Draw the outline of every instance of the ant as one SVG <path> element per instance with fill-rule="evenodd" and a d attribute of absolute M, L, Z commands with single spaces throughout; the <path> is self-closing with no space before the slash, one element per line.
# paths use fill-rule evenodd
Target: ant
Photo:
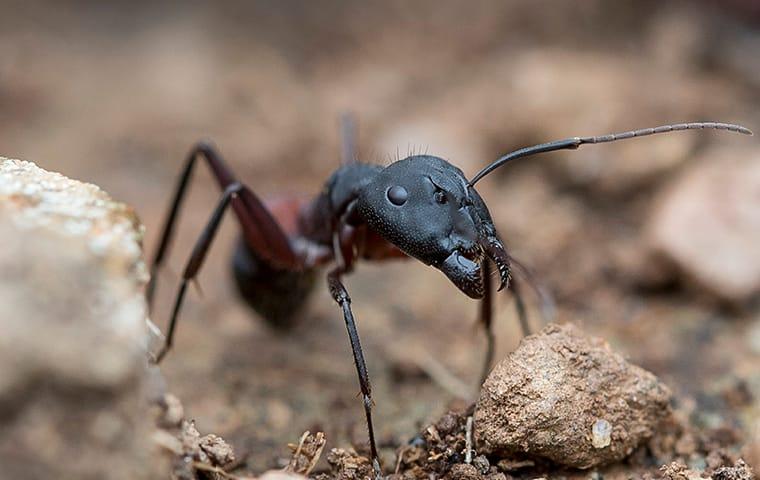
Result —
<path fill-rule="evenodd" d="M 269 323 L 280 328 L 289 326 L 313 289 L 320 269 L 332 264 L 326 275 L 330 294 L 342 311 L 350 342 L 360 385 L 369 436 L 370 459 L 377 477 L 381 475 L 373 429 L 371 388 L 348 292 L 343 283 L 343 276 L 351 272 L 357 259 L 380 260 L 412 257 L 443 272 L 456 287 L 469 297 L 481 300 L 479 318 L 488 339 L 483 378 L 488 373 L 493 355 L 491 267 L 495 265 L 500 282 L 498 291 L 509 288 L 514 295 L 523 333 L 529 333 L 524 306 L 511 272 L 513 265 L 518 266 L 507 252 L 496 230 L 486 204 L 474 187 L 477 182 L 496 169 L 518 158 L 565 149 L 681 130 L 716 129 L 751 135 L 751 131 L 739 125 L 712 122 L 682 123 L 600 136 L 576 137 L 531 146 L 506 154 L 484 168 L 469 180 L 459 168 L 439 157 L 428 155 L 412 155 L 385 166 L 358 163 L 354 154 L 354 123 L 347 117 L 343 119 L 342 165 L 330 176 L 321 192 L 310 203 L 292 199 L 267 204 L 261 201 L 246 185 L 239 181 L 213 146 L 204 142 L 198 143 L 187 156 L 150 269 L 151 276 L 146 292 L 149 308 L 153 303 L 157 273 L 165 258 L 186 191 L 197 159 L 205 160 L 223 193 L 197 241 L 183 271 L 164 344 L 154 359 L 158 364 L 170 349 L 188 284 L 195 278 L 202 266 L 226 209 L 231 205 L 242 230 L 232 261 L 234 277 L 242 298 Z"/>

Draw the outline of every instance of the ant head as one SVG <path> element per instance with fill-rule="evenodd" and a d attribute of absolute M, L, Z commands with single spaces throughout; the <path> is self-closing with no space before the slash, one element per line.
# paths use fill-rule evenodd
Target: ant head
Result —
<path fill-rule="evenodd" d="M 462 171 L 441 158 L 424 155 L 415 155 L 393 163 L 378 173 L 360 192 L 357 205 L 358 213 L 370 227 L 407 254 L 442 271 L 459 289 L 472 298 L 482 298 L 484 294 L 482 264 L 488 257 L 498 265 L 503 288 L 509 280 L 509 259 L 495 231 L 492 220 L 483 200 L 469 184 Z"/>

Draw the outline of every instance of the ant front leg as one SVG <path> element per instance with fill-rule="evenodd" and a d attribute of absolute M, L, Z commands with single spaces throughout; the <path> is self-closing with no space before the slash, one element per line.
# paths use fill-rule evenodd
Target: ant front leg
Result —
<path fill-rule="evenodd" d="M 327 274 L 328 287 L 332 297 L 342 310 L 358 376 L 366 418 L 369 438 L 370 457 L 377 480 L 382 477 L 375 440 L 372 413 L 373 401 L 371 395 L 371 386 L 357 328 L 351 307 L 351 300 L 347 290 L 342 282 L 342 275 L 350 270 L 350 266 L 344 257 L 340 243 L 339 229 L 333 235 L 333 243 L 335 251 L 337 266 Z"/>
<path fill-rule="evenodd" d="M 480 386 L 484 383 L 491 369 L 495 350 L 495 338 L 492 326 L 493 310 L 493 287 L 491 277 L 491 266 L 488 261 L 484 261 L 482 266 L 484 282 L 484 296 L 480 303 L 479 318 L 479 322 L 483 327 L 486 339 L 486 352 L 480 378 Z M 515 308 L 520 325 L 523 337 L 530 335 L 531 331 L 529 324 L 524 300 L 516 278 L 512 276 L 508 287 L 511 291 L 515 301 Z"/>
<path fill-rule="evenodd" d="M 482 264 L 484 287 L 484 296 L 480 303 L 479 316 L 479 322 L 483 327 L 484 332 L 486 339 L 486 352 L 480 378 L 480 385 L 482 385 L 490 372 L 493 360 L 495 347 L 495 339 L 492 327 L 493 307 L 493 288 L 491 276 L 491 266 L 488 260 L 484 260 Z"/>

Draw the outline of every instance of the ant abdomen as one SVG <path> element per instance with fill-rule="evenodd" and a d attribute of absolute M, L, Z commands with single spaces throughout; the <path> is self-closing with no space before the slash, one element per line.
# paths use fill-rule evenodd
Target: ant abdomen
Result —
<path fill-rule="evenodd" d="M 317 273 L 315 269 L 308 269 L 297 271 L 278 269 L 274 268 L 255 254 L 241 237 L 237 243 L 232 260 L 233 273 L 240 297 L 272 327 L 279 330 L 291 328 L 297 321 L 314 288 L 317 278 Z"/>

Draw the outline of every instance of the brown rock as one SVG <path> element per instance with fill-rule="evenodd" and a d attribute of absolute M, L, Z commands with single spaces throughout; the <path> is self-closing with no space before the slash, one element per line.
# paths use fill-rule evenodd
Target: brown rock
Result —
<path fill-rule="evenodd" d="M 559 464 L 577 468 L 588 468 L 624 459 L 643 441 L 652 436 L 660 420 L 669 414 L 670 392 L 654 375 L 625 361 L 620 355 L 613 352 L 605 341 L 586 336 L 570 325 L 550 325 L 537 334 L 524 338 L 518 349 L 494 369 L 483 386 L 475 412 L 475 436 L 478 452 L 525 456 L 529 458 L 544 458 Z"/>
<path fill-rule="evenodd" d="M 141 227 L 132 211 L 95 186 L 78 182 L 40 169 L 31 163 L 0 158 L 0 332 L 0 432 L 0 463 L 6 476 L 21 478 L 103 478 L 120 479 L 151 478 L 148 442 L 143 441 L 150 427 L 141 399 L 146 364 L 145 345 L 146 314 L 142 288 L 146 278 L 141 249 Z"/>
<path fill-rule="evenodd" d="M 760 197 L 760 154 L 757 150 L 735 149 L 715 149 L 704 154 L 700 163 L 688 171 L 668 189 L 655 210 L 648 227 L 649 243 L 654 253 L 669 260 L 687 278 L 721 298 L 730 301 L 741 301 L 760 291 L 760 250 L 757 246 L 760 235 L 760 209 L 757 202 Z"/>

